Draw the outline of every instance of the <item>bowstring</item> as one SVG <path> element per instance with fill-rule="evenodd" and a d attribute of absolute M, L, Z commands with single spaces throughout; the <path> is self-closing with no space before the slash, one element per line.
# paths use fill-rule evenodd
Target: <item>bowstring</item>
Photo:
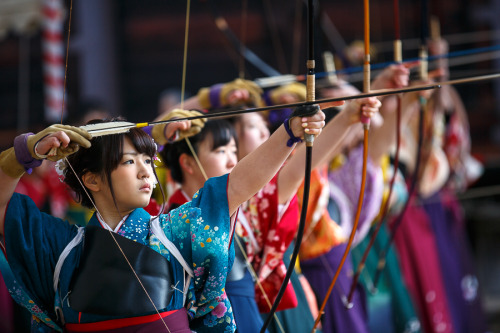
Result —
<path fill-rule="evenodd" d="M 186 15 L 186 19 L 185 32 L 184 40 L 183 61 L 182 77 L 181 90 L 181 109 L 184 109 L 185 90 L 186 82 L 186 78 L 187 58 L 188 38 L 189 28 L 190 10 L 191 0 L 187 1 Z"/>
<path fill-rule="evenodd" d="M 61 117 L 60 121 L 62 125 L 63 122 L 64 111 L 65 105 L 65 94 L 67 78 L 68 61 L 69 57 L 69 45 L 71 29 L 72 12 L 73 4 L 73 0 L 71 0 L 70 5 L 68 24 L 68 28 L 67 45 L 66 50 L 65 69 L 64 74 L 63 89 L 62 102 Z"/>

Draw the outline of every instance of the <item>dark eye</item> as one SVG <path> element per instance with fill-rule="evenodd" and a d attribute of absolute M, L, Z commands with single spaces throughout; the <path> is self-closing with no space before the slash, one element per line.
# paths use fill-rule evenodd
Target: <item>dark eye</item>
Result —
<path fill-rule="evenodd" d="M 152 164 L 152 159 L 146 159 L 145 162 L 147 164 Z"/>
<path fill-rule="evenodd" d="M 124 164 L 132 164 L 135 162 L 132 160 L 127 160 L 122 163 Z"/>

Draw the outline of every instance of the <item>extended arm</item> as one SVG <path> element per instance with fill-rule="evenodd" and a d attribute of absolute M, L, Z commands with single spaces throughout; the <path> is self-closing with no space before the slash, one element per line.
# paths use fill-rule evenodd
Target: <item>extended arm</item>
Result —
<path fill-rule="evenodd" d="M 289 137 L 283 125 L 271 135 L 271 137 L 254 151 L 241 160 L 235 167 L 231 173 L 229 178 L 228 191 L 228 196 L 230 213 L 233 214 L 241 203 L 247 200 L 271 180 L 281 167 L 292 151 L 295 145 L 289 148 L 286 144 Z M 306 129 L 309 129 L 308 134 L 318 135 L 321 131 L 324 125 L 324 116 L 323 112 L 318 112 L 314 116 L 302 118 L 296 117 L 291 119 L 291 129 L 296 137 L 303 137 Z"/>
<path fill-rule="evenodd" d="M 35 135 L 23 136 L 19 136 L 15 141 L 15 147 L 8 149 L 0 154 L 0 195 L 0 234 L 3 234 L 6 209 L 20 178 L 24 174 L 25 169 L 35 167 L 41 163 L 41 155 L 37 156 L 34 149 L 41 154 L 47 154 L 54 148 L 56 148 L 54 155 L 47 156 L 49 159 L 56 160 L 64 157 L 77 151 L 80 145 L 86 147 L 90 147 L 90 142 L 91 136 L 84 130 L 70 126 L 60 125 L 53 125 Z"/>
<path fill-rule="evenodd" d="M 366 117 L 370 117 L 377 112 L 381 104 L 377 98 L 372 97 L 352 101 L 346 105 L 344 109 L 335 117 L 325 127 L 322 133 L 315 141 L 312 157 L 312 167 L 313 169 L 325 163 L 338 153 L 348 132 L 353 129 L 352 125 L 360 121 L 360 116 L 362 112 Z M 305 162 L 306 150 L 304 145 L 301 145 L 280 172 L 278 177 L 279 203 L 285 203 L 296 192 L 302 182 L 305 170 Z"/>

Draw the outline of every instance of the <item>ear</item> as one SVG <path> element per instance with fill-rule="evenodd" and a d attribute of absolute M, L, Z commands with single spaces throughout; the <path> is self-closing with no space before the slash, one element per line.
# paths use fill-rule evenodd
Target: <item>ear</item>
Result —
<path fill-rule="evenodd" d="M 101 181 L 100 176 L 90 172 L 86 172 L 82 177 L 82 181 L 85 187 L 94 192 L 98 192 L 101 188 L 100 187 Z"/>
<path fill-rule="evenodd" d="M 188 174 L 191 175 L 194 173 L 195 169 L 195 162 L 193 157 L 185 153 L 184 153 L 179 156 L 179 166 L 180 164 L 182 170 Z"/>

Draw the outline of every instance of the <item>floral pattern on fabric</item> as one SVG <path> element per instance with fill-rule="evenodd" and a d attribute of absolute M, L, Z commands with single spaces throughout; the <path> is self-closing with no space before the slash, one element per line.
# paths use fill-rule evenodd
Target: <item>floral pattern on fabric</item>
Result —
<path fill-rule="evenodd" d="M 205 301 L 196 303 L 197 292 L 191 288 L 187 297 L 189 315 L 193 318 L 204 316 L 202 321 L 204 326 L 210 328 L 211 333 L 216 327 L 224 327 L 224 332 L 233 332 L 236 327 L 230 303 L 224 290 L 225 282 L 229 270 L 228 265 L 224 265 L 224 260 L 228 260 L 227 254 L 221 253 L 220 249 L 227 248 L 230 241 L 229 229 L 211 225 L 205 223 L 200 215 L 199 209 L 193 208 L 179 188 L 171 197 L 168 206 L 180 206 L 173 210 L 160 222 L 166 234 L 173 234 L 180 240 L 179 249 L 182 253 L 194 250 L 200 251 L 202 249 L 208 253 L 210 257 L 200 263 L 193 262 L 194 283 L 201 286 L 203 280 L 208 280 L 208 285 L 204 287 L 200 297 Z M 210 271 L 216 271 L 213 266 L 219 261 L 223 264 L 226 273 L 206 278 Z M 199 191 L 192 197 L 196 200 L 199 196 Z M 207 302 L 212 297 L 213 301 Z"/>
<path fill-rule="evenodd" d="M 224 291 L 227 276 L 234 260 L 234 249 L 230 244 L 231 240 L 229 215 L 227 213 L 227 200 L 225 204 L 226 212 L 225 216 L 219 212 L 224 207 L 221 203 L 217 209 L 213 201 L 202 197 L 208 186 L 208 180 L 203 189 L 194 194 L 192 201 L 181 206 L 160 217 L 160 224 L 168 238 L 174 242 L 187 262 L 192 264 L 194 275 L 193 282 L 194 286 L 187 295 L 188 310 L 195 319 L 203 316 L 203 325 L 194 329 L 199 333 L 209 328 L 209 332 L 233 332 L 236 328 L 230 303 Z M 210 218 L 213 214 L 219 218 Z"/>
<path fill-rule="evenodd" d="M 242 209 L 249 223 L 259 247 L 260 252 L 253 248 L 247 231 L 240 226 L 236 230 L 245 242 L 247 247 L 247 255 L 255 271 L 264 290 L 265 296 L 257 284 L 255 288 L 256 299 L 260 312 L 267 313 L 271 309 L 266 297 L 272 305 L 277 295 L 285 276 L 287 268 L 283 261 L 283 255 L 295 236 L 298 225 L 298 207 L 296 195 L 291 200 L 280 218 L 277 181 L 278 174 L 273 179 L 251 198 Z M 295 307 L 297 303 L 295 293 L 290 283 L 277 310 L 282 310 Z"/>
<path fill-rule="evenodd" d="M 47 312 L 40 308 L 19 284 L 15 279 L 5 257 L 3 252 L 0 252 L 0 274 L 1 272 L 7 288 L 7 289 L 14 301 L 26 308 L 32 316 L 32 321 L 39 324 L 35 330 L 32 329 L 32 332 L 62 332 L 58 325 L 48 316 Z"/>
<path fill-rule="evenodd" d="M 234 248 L 231 244 L 231 227 L 227 200 L 220 200 L 227 197 L 227 175 L 209 179 L 191 201 L 168 214 L 164 214 L 159 217 L 161 226 L 166 236 L 180 252 L 183 258 L 195 270 L 197 275 L 191 282 L 186 303 L 191 316 L 190 328 L 197 332 L 234 332 L 236 328 L 230 303 L 224 292 L 226 278 L 234 260 Z M 51 309 L 50 316 L 54 315 L 50 302 L 55 298 L 52 281 L 55 263 L 63 250 L 73 240 L 77 230 L 60 220 L 39 211 L 28 197 L 15 194 L 10 202 L 6 217 L 6 234 L 9 240 L 8 244 L 29 244 L 25 246 L 7 247 L 9 255 L 9 266 L 13 266 L 16 279 L 22 287 L 38 298 L 40 305 Z M 125 220 L 119 230 L 119 234 L 153 249 L 165 256 L 171 263 L 173 272 L 179 282 L 175 289 L 174 296 L 166 311 L 180 309 L 184 306 L 182 291 L 183 287 L 182 276 L 183 269 L 180 265 L 152 232 L 149 225 L 151 217 L 144 209 L 135 209 Z M 59 283 L 60 295 L 67 295 L 72 274 L 78 266 L 79 257 L 74 255 L 83 248 L 82 242 L 67 257 L 62 267 Z M 68 323 L 80 323 L 79 314 L 84 323 L 108 320 L 110 316 L 77 312 L 69 307 L 68 302 L 63 302 L 64 317 Z M 95 214 L 89 221 L 89 225 L 101 225 Z M 22 265 L 23 260 L 26 256 L 33 265 Z M 24 249 L 37 249 L 28 252 Z"/>

